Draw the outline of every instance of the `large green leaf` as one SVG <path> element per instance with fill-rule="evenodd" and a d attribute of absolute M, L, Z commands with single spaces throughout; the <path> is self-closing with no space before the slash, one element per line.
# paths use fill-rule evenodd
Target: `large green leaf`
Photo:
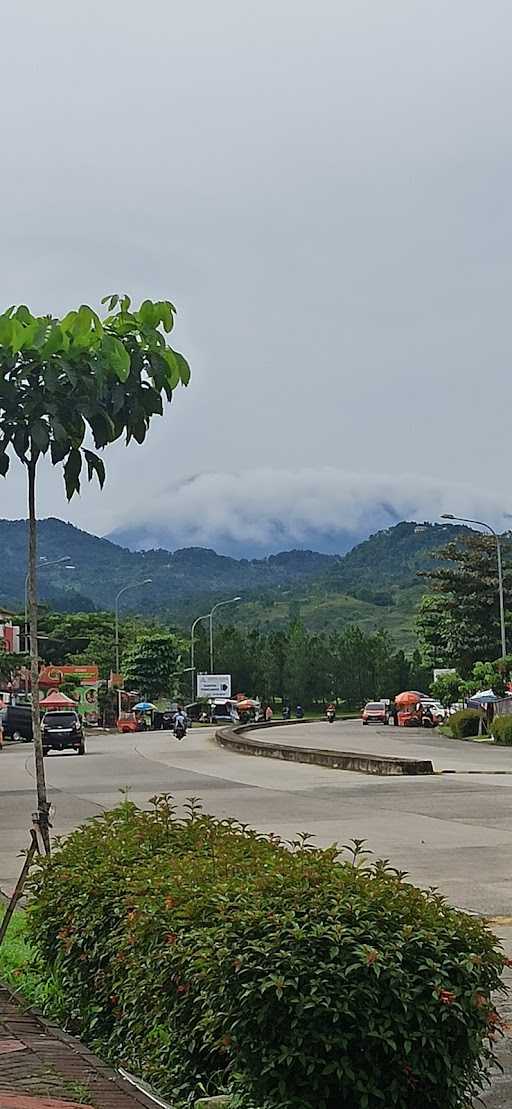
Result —
<path fill-rule="evenodd" d="M 15 317 L 11 321 L 11 329 L 10 346 L 13 353 L 17 353 L 21 349 L 23 342 L 24 327 Z"/>
<path fill-rule="evenodd" d="M 170 348 L 167 348 L 160 353 L 167 367 L 166 381 L 170 388 L 173 389 L 177 386 L 180 380 L 180 367 L 174 351 Z"/>
<path fill-rule="evenodd" d="M 187 386 L 190 380 L 191 373 L 189 365 L 185 358 L 178 352 L 173 352 L 179 369 L 180 378 L 183 385 Z"/>
<path fill-rule="evenodd" d="M 152 327 L 156 327 L 160 320 L 160 313 L 158 305 L 149 300 L 144 300 L 140 306 L 137 315 L 141 322 L 147 326 Z"/>
<path fill-rule="evenodd" d="M 75 493 L 80 491 L 80 475 L 82 464 L 82 456 L 80 451 L 72 447 L 64 467 L 64 477 L 67 497 L 69 501 Z"/>
<path fill-rule="evenodd" d="M 48 358 L 56 353 L 67 350 L 69 345 L 69 341 L 67 336 L 57 322 L 52 324 L 42 348 L 41 353 L 44 358 Z"/>
<path fill-rule="evenodd" d="M 26 305 L 19 305 L 15 312 L 14 316 L 18 321 L 24 325 L 29 325 L 35 321 L 35 317 L 31 313 Z"/>
<path fill-rule="evenodd" d="M 50 451 L 52 463 L 56 464 L 63 461 L 66 457 L 71 449 L 71 441 L 67 439 L 62 439 L 60 440 L 52 440 L 50 447 Z"/>
<path fill-rule="evenodd" d="M 0 316 L 0 347 L 5 346 L 10 346 L 12 334 L 12 322 L 9 316 L 5 313 Z"/>
<path fill-rule="evenodd" d="M 39 452 L 45 454 L 48 448 L 50 439 L 48 426 L 42 419 L 38 419 L 30 425 L 30 436 L 33 443 Z"/>
<path fill-rule="evenodd" d="M 102 448 L 115 439 L 115 430 L 113 422 L 105 412 L 99 410 L 93 416 L 89 417 L 89 421 L 93 434 L 95 444 L 97 448 Z"/>
<path fill-rule="evenodd" d="M 95 473 L 97 477 L 101 489 L 103 487 L 105 480 L 105 467 L 102 459 L 92 452 L 84 448 L 83 453 L 86 460 L 88 471 L 88 480 L 91 481 Z"/>
<path fill-rule="evenodd" d="M 103 336 L 101 349 L 104 360 L 115 375 L 121 382 L 125 382 L 129 376 L 130 370 L 130 356 L 122 341 L 106 332 Z"/>
<path fill-rule="evenodd" d="M 25 425 L 19 425 L 15 430 L 13 442 L 15 451 L 18 457 L 23 460 L 25 459 L 29 445 L 29 433 Z"/>
<path fill-rule="evenodd" d="M 174 325 L 173 310 L 169 301 L 161 301 L 158 305 L 160 312 L 160 318 L 165 331 L 168 333 L 172 330 Z"/>

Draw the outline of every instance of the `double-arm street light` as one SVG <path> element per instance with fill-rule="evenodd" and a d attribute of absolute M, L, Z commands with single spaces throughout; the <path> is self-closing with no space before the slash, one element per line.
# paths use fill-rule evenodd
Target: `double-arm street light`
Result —
<path fill-rule="evenodd" d="M 242 601 L 240 597 L 235 597 L 224 601 L 219 602 L 213 606 L 210 612 L 196 618 L 192 624 L 191 631 L 191 649 L 190 656 L 192 676 L 192 701 L 194 701 L 196 692 L 195 679 L 195 627 L 203 620 L 209 620 L 209 643 L 210 665 L 210 673 L 213 673 L 214 658 L 213 635 L 213 613 L 220 607 Z"/>
<path fill-rule="evenodd" d="M 213 674 L 214 660 L 213 628 L 213 614 L 217 609 L 226 605 L 233 604 L 241 601 L 241 597 L 238 596 L 227 600 L 219 602 L 213 606 L 209 614 L 209 628 L 210 650 L 210 673 Z"/>
<path fill-rule="evenodd" d="M 482 521 L 458 517 L 450 513 L 443 513 L 441 519 L 460 523 L 464 523 L 476 525 L 487 529 L 494 537 L 496 545 L 498 580 L 500 614 L 501 644 L 502 658 L 506 658 L 506 640 L 505 619 L 504 596 L 502 566 L 501 547 L 499 535 L 491 525 Z"/>

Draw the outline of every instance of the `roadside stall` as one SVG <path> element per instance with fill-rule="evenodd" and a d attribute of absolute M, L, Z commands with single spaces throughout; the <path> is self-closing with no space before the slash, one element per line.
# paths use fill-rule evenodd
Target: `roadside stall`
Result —
<path fill-rule="evenodd" d="M 414 691 L 405 691 L 395 697 L 395 703 L 397 714 L 397 722 L 399 727 L 422 727 L 422 722 L 423 712 L 419 694 Z"/>

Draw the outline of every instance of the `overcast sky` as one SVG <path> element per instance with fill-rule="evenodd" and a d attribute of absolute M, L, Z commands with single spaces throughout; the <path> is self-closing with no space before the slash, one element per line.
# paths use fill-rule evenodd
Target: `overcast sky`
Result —
<path fill-rule="evenodd" d="M 60 515 L 101 534 L 130 521 L 182 521 L 184 543 L 191 514 L 183 479 L 219 471 L 219 480 L 198 478 L 193 513 L 211 522 L 211 545 L 215 545 L 215 519 L 231 496 L 235 520 L 247 497 L 257 521 L 293 512 L 307 522 L 322 511 L 344 515 L 344 505 L 372 504 L 385 482 L 388 496 L 409 505 L 417 474 L 425 511 L 464 510 L 512 511 L 510 487 L 511 247 L 511 8 L 504 0 L 385 0 L 188 0 L 187 4 L 166 0 L 20 0 L 3 8 L 0 83 L 2 110 L 0 306 L 24 301 L 37 311 L 62 311 L 115 290 L 172 299 L 180 311 L 175 341 L 191 361 L 193 377 L 141 449 L 112 448 L 106 459 L 109 476 L 103 495 L 89 491 L 68 508 L 57 476 L 43 477 L 39 514 Z M 0 515 L 26 515 L 21 473 L 0 484 Z M 337 485 L 348 497 L 332 500 Z"/>

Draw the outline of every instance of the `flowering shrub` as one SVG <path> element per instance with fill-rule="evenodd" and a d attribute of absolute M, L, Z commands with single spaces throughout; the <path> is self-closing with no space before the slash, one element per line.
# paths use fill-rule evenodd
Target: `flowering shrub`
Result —
<path fill-rule="evenodd" d="M 357 844 L 352 861 L 339 862 L 336 849 L 313 850 L 305 837 L 287 845 L 234 823 L 206 816 L 192 804 L 185 820 L 177 820 L 168 797 L 161 797 L 149 813 L 127 803 L 80 828 L 34 874 L 29 912 L 31 938 L 54 978 L 68 1024 L 104 1054 L 146 1078 L 176 1105 L 185 1106 L 202 1094 L 233 1091 L 237 1105 L 297 1109 L 461 1109 L 481 1087 L 492 1060 L 492 1047 L 500 1023 L 490 995 L 499 985 L 503 959 L 481 921 L 451 910 L 438 894 L 420 892 L 384 863 L 369 863 Z"/>

